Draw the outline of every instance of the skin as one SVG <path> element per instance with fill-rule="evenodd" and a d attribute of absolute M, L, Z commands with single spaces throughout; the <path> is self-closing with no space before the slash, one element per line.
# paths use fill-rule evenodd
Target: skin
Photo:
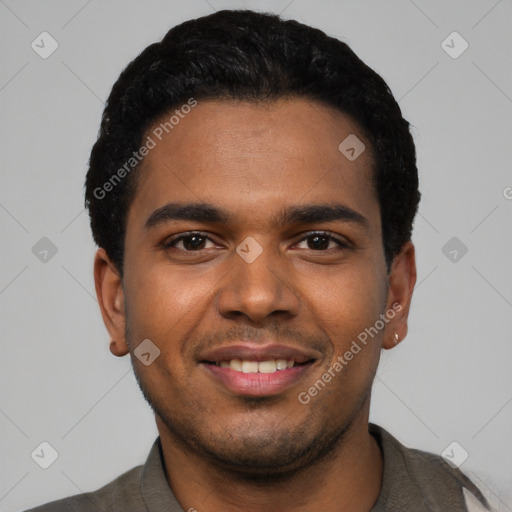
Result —
<path fill-rule="evenodd" d="M 409 307 L 416 278 L 414 245 L 407 242 L 386 272 L 378 198 L 371 182 L 373 160 L 370 144 L 350 117 L 318 103 L 297 98 L 262 104 L 227 101 L 202 101 L 145 157 L 133 202 L 128 212 L 123 279 L 102 248 L 95 257 L 95 284 L 103 318 L 111 338 L 110 352 L 119 357 L 130 353 L 140 387 L 154 409 L 170 486 L 183 509 L 196 508 L 199 512 L 230 511 L 369 511 L 377 500 L 382 482 L 382 455 L 375 440 L 368 432 L 370 393 L 382 348 L 390 349 L 406 336 Z M 316 360 L 299 381 L 273 397 L 251 398 L 230 393 L 199 364 L 198 355 L 202 350 L 232 344 L 239 340 L 270 341 L 314 351 Z M 350 347 L 353 340 L 397 302 L 402 310 L 305 406 L 296 397 L 313 385 Z M 277 225 L 272 220 L 284 206 L 342 203 L 365 217 L 367 226 L 344 220 Z M 233 214 L 228 222 L 170 220 L 146 230 L 145 221 L 158 208 L 175 201 L 186 203 L 207 202 Z M 366 144 L 366 150 L 351 163 L 337 147 L 352 132 Z M 149 337 L 162 353 L 147 367 L 132 354 L 139 343 Z M 235 250 L 250 235 L 264 250 L 256 260 L 248 264 Z M 165 248 L 164 243 L 194 229 L 207 235 L 198 251 L 188 242 Z M 311 232 L 321 230 L 350 244 L 346 249 L 327 239 L 312 244 Z"/>

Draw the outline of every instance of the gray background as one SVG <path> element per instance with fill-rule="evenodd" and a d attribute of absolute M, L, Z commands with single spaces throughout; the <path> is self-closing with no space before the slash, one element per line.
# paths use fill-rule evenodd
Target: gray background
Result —
<path fill-rule="evenodd" d="M 510 63 L 512 59 L 511 0 L 459 1 L 237 1 L 28 1 L 0 0 L 0 37 L 3 50 L 0 71 L 1 161 L 0 222 L 1 227 L 0 308 L 2 333 L 0 367 L 0 511 L 16 511 L 57 498 L 98 488 L 129 468 L 143 462 L 157 433 L 152 414 L 136 385 L 128 359 L 111 356 L 94 291 L 92 267 L 94 248 L 83 203 L 83 184 L 89 152 L 96 136 L 104 101 L 123 67 L 147 45 L 161 38 L 172 25 L 227 7 L 249 7 L 277 12 L 319 28 L 348 42 L 360 57 L 384 77 L 414 128 L 423 197 L 414 230 L 419 277 L 411 311 L 409 336 L 396 349 L 384 353 L 374 389 L 371 420 L 387 428 L 406 445 L 440 453 L 455 440 L 470 454 L 461 468 L 493 497 L 502 511 L 512 509 L 512 342 L 512 199 L 512 86 Z M 57 450 L 59 457 L 46 471 L 36 464 L 30 454 L 44 440 Z M 42 59 L 30 46 L 43 30 L 49 32 L 60 46 L 48 59 Z M 455 30 L 469 43 L 469 48 L 455 60 L 440 45 Z M 43 236 L 51 240 L 58 252 L 44 255 L 46 240 L 35 246 Z M 453 236 L 457 245 L 442 249 Z M 461 242 L 469 249 L 463 256 Z"/>

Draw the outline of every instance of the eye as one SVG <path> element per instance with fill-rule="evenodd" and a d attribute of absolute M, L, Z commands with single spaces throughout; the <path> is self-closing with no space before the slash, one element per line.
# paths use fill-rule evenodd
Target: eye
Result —
<path fill-rule="evenodd" d="M 304 243 L 306 240 L 307 245 L 306 249 L 317 251 L 325 251 L 331 249 L 347 249 L 351 246 L 346 242 L 328 233 L 324 232 L 314 232 L 316 233 L 311 233 L 300 241 L 299 244 Z M 336 245 L 333 247 L 329 245 L 332 243 Z"/>
<path fill-rule="evenodd" d="M 163 243 L 165 249 L 173 248 L 189 253 L 194 252 L 198 252 L 206 249 L 215 247 L 215 243 L 209 238 L 207 234 L 200 232 L 188 232 L 180 235 Z M 315 232 L 309 234 L 299 241 L 298 245 L 306 243 L 308 247 L 298 247 L 316 251 L 325 252 L 335 250 L 347 249 L 351 247 L 349 243 L 326 232 Z M 209 247 L 205 246 L 209 241 L 212 245 Z"/>
<path fill-rule="evenodd" d="M 206 248 L 205 244 L 209 241 L 213 243 L 207 235 L 203 233 L 199 232 L 191 232 L 189 233 L 183 234 L 175 238 L 165 242 L 164 247 L 167 248 L 171 248 L 171 247 L 190 252 L 200 251 Z M 181 242 L 182 246 L 178 247 Z"/>

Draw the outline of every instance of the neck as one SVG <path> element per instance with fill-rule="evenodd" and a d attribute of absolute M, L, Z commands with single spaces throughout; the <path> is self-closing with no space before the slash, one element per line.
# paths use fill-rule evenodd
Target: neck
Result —
<path fill-rule="evenodd" d="M 333 512 L 348 510 L 352 512 L 369 512 L 377 500 L 381 489 L 383 466 L 381 451 L 375 439 L 368 433 L 368 410 L 363 416 L 355 419 L 332 452 L 320 462 L 273 482 L 266 480 L 251 480 L 220 469 L 215 463 L 183 449 L 169 433 L 160 418 L 156 416 L 158 429 L 160 433 L 168 482 L 176 498 L 184 510 L 206 512 L 237 512 L 241 510 L 260 512 L 271 510 L 278 512 L 304 512 L 314 510 L 322 510 Z"/>

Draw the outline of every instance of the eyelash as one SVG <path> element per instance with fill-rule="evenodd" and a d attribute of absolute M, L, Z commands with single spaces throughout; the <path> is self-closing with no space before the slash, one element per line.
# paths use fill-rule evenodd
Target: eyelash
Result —
<path fill-rule="evenodd" d="M 326 232 L 320 231 L 315 231 L 309 233 L 296 243 L 300 243 L 315 236 L 322 236 L 338 244 L 337 250 L 351 249 L 351 247 L 348 242 L 346 242 Z M 194 236 L 198 236 L 214 242 L 207 234 L 199 231 L 193 231 L 181 235 L 169 241 L 163 243 L 164 249 L 174 248 L 177 243 L 184 239 L 190 238 Z M 199 253 L 205 249 L 194 250 L 178 249 L 187 253 Z M 307 249 L 316 252 L 327 252 L 333 249 L 323 249 L 319 250 L 311 249 Z"/>

